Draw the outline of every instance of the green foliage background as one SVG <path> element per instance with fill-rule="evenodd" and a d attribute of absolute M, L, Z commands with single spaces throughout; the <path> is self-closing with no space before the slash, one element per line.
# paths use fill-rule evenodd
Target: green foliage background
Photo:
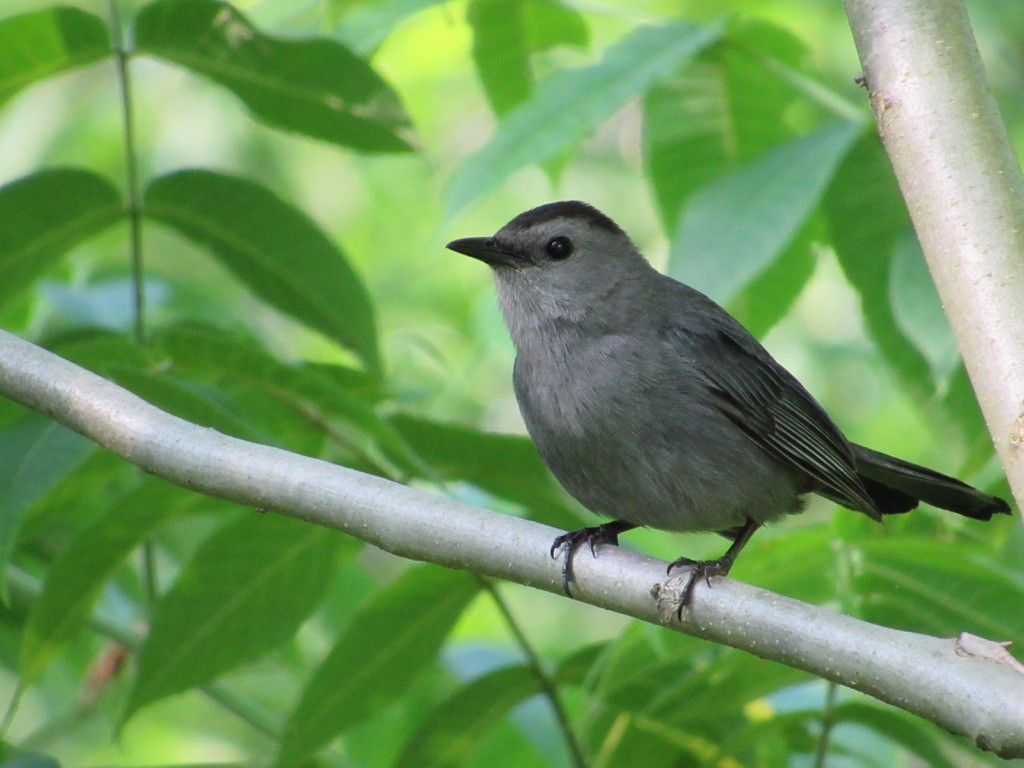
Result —
<path fill-rule="evenodd" d="M 590 519 L 549 477 L 522 431 L 509 383 L 512 356 L 484 267 L 442 249 L 449 238 L 490 233 L 521 210 L 558 197 L 588 199 L 618 220 L 659 267 L 713 295 L 765 340 L 855 439 L 1009 495 L 855 77 L 860 70 L 840 6 L 812 1 L 577 3 L 564 0 L 304 0 L 83 2 L 4 1 L 0 22 L 0 325 L 110 378 L 170 412 L 230 434 L 305 453 L 566 528 Z M 982 765 L 994 760 L 916 718 L 783 667 L 536 592 L 395 559 L 333 532 L 201 497 L 149 477 L 42 417 L 0 400 L 0 695 L 6 708 L 0 765 L 569 766 L 574 739 L 589 766 L 829 766 Z M 880 525 L 820 501 L 803 516 L 759 534 L 733 572 L 734 577 L 890 626 L 948 636 L 965 630 L 999 640 L 1024 640 L 1024 536 L 1013 518 L 980 525 L 922 510 Z M 1017 149 L 1024 145 L 1024 5 L 978 0 L 969 4 L 993 86 Z M 636 531 L 627 543 L 664 557 L 717 555 L 720 539 Z M 569 727 L 551 709 L 556 690 Z"/>

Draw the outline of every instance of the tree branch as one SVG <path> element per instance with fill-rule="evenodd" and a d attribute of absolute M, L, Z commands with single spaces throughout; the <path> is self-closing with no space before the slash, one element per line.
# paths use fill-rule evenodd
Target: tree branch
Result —
<path fill-rule="evenodd" d="M 323 461 L 232 438 L 165 413 L 118 386 L 6 332 L 0 330 L 0 393 L 60 422 L 151 473 L 186 488 L 261 509 L 270 509 L 351 534 L 397 555 L 510 580 L 561 595 L 561 565 L 548 556 L 548 547 L 558 531 L 537 523 L 487 511 Z M 578 600 L 730 646 L 833 680 L 927 718 L 1003 757 L 1024 757 L 1024 676 L 998 657 L 953 641 L 879 627 L 727 579 L 716 579 L 713 589 L 699 589 L 680 623 L 673 619 L 683 577 L 665 580 L 665 562 L 620 548 L 602 548 L 599 559 L 581 557 L 576 564 Z"/>
<path fill-rule="evenodd" d="M 1024 181 L 986 80 L 963 0 L 846 0 L 845 4 L 881 134 L 914 225 L 1019 508 L 1024 503 Z"/>

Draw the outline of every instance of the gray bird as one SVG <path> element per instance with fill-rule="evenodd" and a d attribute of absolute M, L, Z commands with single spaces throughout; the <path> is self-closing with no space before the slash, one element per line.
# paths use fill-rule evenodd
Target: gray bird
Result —
<path fill-rule="evenodd" d="M 642 525 L 678 532 L 716 531 L 733 541 L 722 557 L 704 562 L 681 557 L 668 567 L 692 566 L 679 603 L 679 613 L 689 603 L 697 580 L 727 574 L 739 552 L 761 525 L 802 510 L 804 495 L 813 492 L 874 519 L 911 510 L 921 501 L 980 521 L 1010 510 L 1005 502 L 950 477 L 850 442 L 802 385 L 734 318 L 701 292 L 655 271 L 620 227 L 596 208 L 576 200 L 546 204 L 516 216 L 493 236 L 454 240 L 446 248 L 485 261 L 492 269 L 503 316 L 516 350 L 514 389 L 524 422 L 542 457 L 561 485 L 587 508 L 614 521 L 560 535 L 551 546 L 552 558 L 564 547 L 563 584 L 569 593 L 574 553 L 584 544 L 617 543 L 620 533 Z"/>

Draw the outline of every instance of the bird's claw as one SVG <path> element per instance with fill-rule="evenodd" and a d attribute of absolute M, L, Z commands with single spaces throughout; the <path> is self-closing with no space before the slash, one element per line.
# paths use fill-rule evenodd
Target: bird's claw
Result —
<path fill-rule="evenodd" d="M 567 596 L 571 597 L 571 583 L 574 579 L 573 568 L 573 559 L 576 552 L 584 543 L 588 544 L 593 557 L 597 557 L 596 544 L 618 544 L 618 535 L 620 528 L 613 523 L 608 523 L 601 525 L 583 528 L 560 535 L 555 538 L 550 549 L 550 555 L 553 559 L 557 557 L 558 551 L 564 548 L 564 558 L 562 570 L 562 579 L 563 589 Z"/>
<path fill-rule="evenodd" d="M 684 557 L 680 557 L 669 564 L 666 571 L 669 576 L 676 567 L 690 567 L 690 573 L 683 587 L 675 613 L 678 620 L 681 620 L 683 609 L 691 603 L 693 591 L 696 584 L 702 577 L 710 589 L 711 585 L 710 578 L 714 576 L 724 576 L 728 574 L 732 564 L 732 558 L 723 557 L 713 560 L 695 560 Z"/>

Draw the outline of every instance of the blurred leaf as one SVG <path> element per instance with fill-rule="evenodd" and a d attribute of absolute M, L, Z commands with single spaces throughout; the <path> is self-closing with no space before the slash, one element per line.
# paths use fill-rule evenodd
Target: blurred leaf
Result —
<path fill-rule="evenodd" d="M 403 136 L 409 130 L 409 121 L 395 92 L 362 60 L 338 42 L 323 38 L 298 41 L 270 37 L 259 32 L 233 6 L 214 0 L 157 0 L 139 10 L 134 27 L 138 51 L 181 65 L 228 88 L 247 105 L 256 117 L 267 124 L 354 149 L 381 152 L 408 151 L 411 147 Z"/>
<path fill-rule="evenodd" d="M 427 8 L 444 3 L 447 0 L 382 0 L 354 3 L 349 0 L 328 0 L 328 13 L 334 17 L 328 20 L 329 25 L 339 24 L 334 34 L 337 39 L 361 55 L 368 55 L 375 51 L 393 30 L 408 17 Z M 344 18 L 337 20 L 344 10 Z"/>
<path fill-rule="evenodd" d="M 289 640 L 320 602 L 331 576 L 339 544 L 346 542 L 343 551 L 350 555 L 359 549 L 357 541 L 324 528 L 278 515 L 248 513 L 236 521 L 225 525 L 206 541 L 184 567 L 170 591 L 159 599 L 153 611 L 149 634 L 139 654 L 137 675 L 124 716 L 125 721 L 149 702 L 211 682 L 223 674 L 255 660 Z"/>
<path fill-rule="evenodd" d="M 813 274 L 816 265 L 815 248 L 816 235 L 821 229 L 819 216 L 811 216 L 794 236 L 790 243 L 760 275 L 747 284 L 729 300 L 726 309 L 755 336 L 762 337 L 780 320 L 785 317 Z"/>
<path fill-rule="evenodd" d="M 445 206 L 446 215 L 450 216 L 470 202 L 495 187 L 515 171 L 528 164 L 544 162 L 560 150 L 593 130 L 626 102 L 646 89 L 652 81 L 666 74 L 711 43 L 718 35 L 718 27 L 679 22 L 664 25 L 639 27 L 607 50 L 599 63 L 588 67 L 560 71 L 538 84 L 531 99 L 517 107 L 504 118 L 489 143 L 466 159 L 454 173 L 447 190 Z"/>
<path fill-rule="evenodd" d="M 492 109 L 497 115 L 502 115 L 528 98 L 532 89 L 533 79 L 528 57 L 530 52 L 525 39 L 524 18 L 529 0 L 509 4 L 506 0 L 471 0 L 468 9 L 467 19 L 473 30 L 473 56 L 477 71 Z"/>
<path fill-rule="evenodd" d="M 0 307 L 28 287 L 58 260 L 69 249 L 123 217 L 123 208 L 119 194 L 107 180 L 90 172 L 71 169 L 54 169 L 42 171 L 0 187 Z"/>
<path fill-rule="evenodd" d="M 50 568 L 41 594 L 31 608 L 22 641 L 19 663 L 23 677 L 30 680 L 39 674 L 63 644 L 76 634 L 83 625 L 102 586 L 127 556 L 169 519 L 185 510 L 199 496 L 152 477 L 144 477 L 140 486 L 119 500 L 108 513 L 80 533 Z"/>
<path fill-rule="evenodd" d="M 354 349 L 373 374 L 379 373 L 380 363 L 373 312 L 367 292 L 341 252 L 308 217 L 260 185 L 241 179 L 205 171 L 183 171 L 153 180 L 145 194 L 145 215 L 168 225 L 207 248 L 244 283 L 268 303 L 329 337 Z"/>
<path fill-rule="evenodd" d="M 375 441 L 382 453 L 403 472 L 424 474 L 422 463 L 390 423 L 378 415 L 372 404 L 381 398 L 379 388 L 361 372 L 339 366 L 322 364 L 289 364 L 276 360 L 253 342 L 216 329 L 194 325 L 180 325 L 165 329 L 152 341 L 172 358 L 168 362 L 174 371 L 222 383 L 238 382 L 256 392 L 278 401 L 302 415 L 306 431 L 320 430 L 336 439 L 339 430 L 354 443 L 361 443 L 364 435 Z"/>
<path fill-rule="evenodd" d="M 445 481 L 463 481 L 477 486 L 496 496 L 521 504 L 528 510 L 530 518 L 552 526 L 570 530 L 580 527 L 581 521 L 577 508 L 560 488 L 542 461 L 532 441 L 528 437 L 490 433 L 454 424 L 445 424 L 406 414 L 391 416 L 391 423 L 418 455 L 428 463 L 439 478 Z"/>
<path fill-rule="evenodd" d="M 1001 641 L 1006 640 L 1024 641 L 1024 580 L 1016 568 L 1009 568 L 979 554 L 965 541 L 945 541 L 902 536 L 897 538 L 858 542 L 860 554 L 857 560 L 856 588 L 863 596 L 862 604 L 863 618 L 871 622 L 932 635 L 947 636 L 964 631 Z"/>
<path fill-rule="evenodd" d="M 859 702 L 844 702 L 835 707 L 833 714 L 836 724 L 853 723 L 869 727 L 886 739 L 897 742 L 917 757 L 930 768 L 956 768 L 956 764 L 949 760 L 937 744 L 934 726 L 918 717 L 909 714 L 893 707 Z"/>
<path fill-rule="evenodd" d="M 252 418 L 236 411 L 228 397 L 213 387 L 167 375 L 118 367 L 107 368 L 107 374 L 119 384 L 159 408 L 196 424 L 214 429 L 224 434 L 252 441 L 275 442 L 272 435 L 260 432 L 254 427 Z"/>
<path fill-rule="evenodd" d="M 296 765 L 331 741 L 334 737 L 372 714 L 381 712 L 403 693 L 416 676 L 434 659 L 459 616 L 479 590 L 479 581 L 469 573 L 422 565 L 409 571 L 382 591 L 354 617 L 349 627 L 309 680 L 297 707 L 287 719 L 276 766 Z"/>
<path fill-rule="evenodd" d="M 6 576 L 8 564 L 16 544 L 20 527 L 26 512 L 53 490 L 68 475 L 84 462 L 97 447 L 95 443 L 38 414 L 31 413 L 0 430 L 0 597 L 7 602 Z"/>
<path fill-rule="evenodd" d="M 110 55 L 111 43 L 107 27 L 99 17 L 74 7 L 53 7 L 0 20 L 0 106 L 23 87 L 57 73 L 80 66 Z"/>
<path fill-rule="evenodd" d="M 911 389 L 912 394 L 923 400 L 929 399 L 935 390 L 927 360 L 901 330 L 892 310 L 890 282 L 894 255 L 899 242 L 912 232 L 908 215 L 890 166 L 877 136 L 873 134 L 861 137 L 839 166 L 825 195 L 823 207 L 839 262 L 847 278 L 859 295 L 869 334 L 889 365 Z"/>
<path fill-rule="evenodd" d="M 928 361 L 934 380 L 942 382 L 948 381 L 960 360 L 956 343 L 917 239 L 909 229 L 896 242 L 893 254 L 890 281 L 890 305 L 899 328 Z"/>
<path fill-rule="evenodd" d="M 586 48 L 590 42 L 590 34 L 583 17 L 580 12 L 556 0 L 530 0 L 522 4 L 524 9 L 523 23 L 527 46 L 532 51 L 541 51 L 564 45 Z"/>
<path fill-rule="evenodd" d="M 818 204 L 838 165 L 862 131 L 862 125 L 855 122 L 840 122 L 774 148 L 755 161 L 709 183 L 694 194 L 685 207 L 674 238 L 668 271 L 670 275 L 697 288 L 721 303 L 726 303 L 769 266 L 791 242 Z"/>
<path fill-rule="evenodd" d="M 409 737 L 399 758 L 394 764 L 395 768 L 456 768 L 464 765 L 484 732 L 516 705 L 538 691 L 537 678 L 527 666 L 511 666 L 497 669 L 472 680 L 434 708 Z"/>
<path fill-rule="evenodd" d="M 10 751 L 10 757 L 8 757 L 8 750 L 4 749 L 0 756 L 4 758 L 3 762 L 0 762 L 0 768 L 60 768 L 60 763 L 53 757 L 39 753 L 19 751 L 16 754 L 12 748 Z"/>
<path fill-rule="evenodd" d="M 739 18 L 728 21 L 726 37 L 702 53 L 696 62 L 680 68 L 673 76 L 654 85 L 643 97 L 643 147 L 645 164 L 666 231 L 675 231 L 683 204 L 694 191 L 731 168 L 755 158 L 794 135 L 786 115 L 800 95 L 790 82 L 779 76 L 778 66 L 797 68 L 806 55 L 806 47 L 792 35 L 760 19 Z"/>

